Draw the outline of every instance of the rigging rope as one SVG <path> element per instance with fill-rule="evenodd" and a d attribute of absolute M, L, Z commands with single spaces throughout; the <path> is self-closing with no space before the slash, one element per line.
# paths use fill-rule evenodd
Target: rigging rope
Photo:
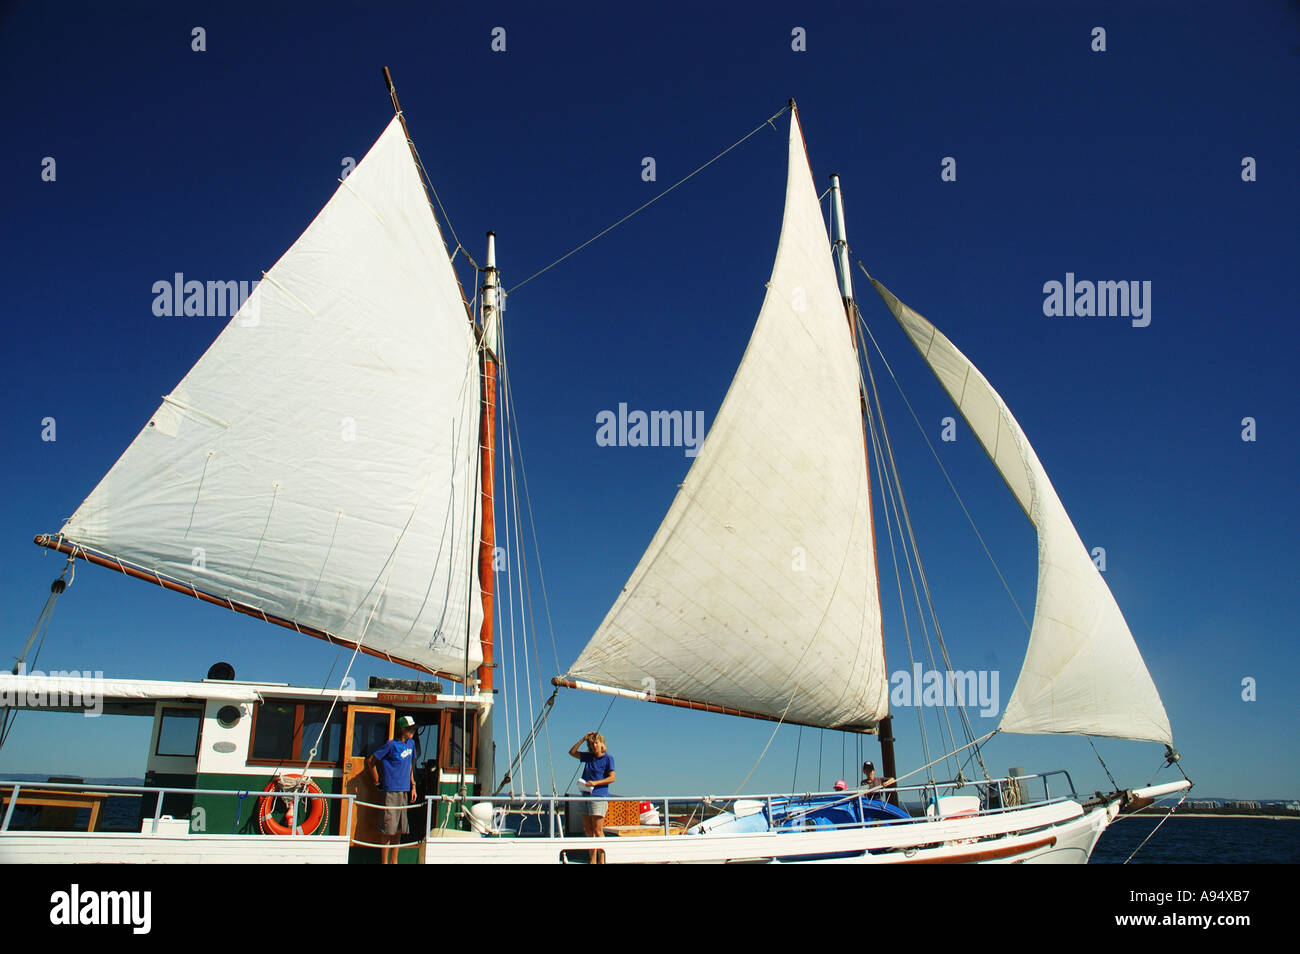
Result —
<path fill-rule="evenodd" d="M 798 732 L 791 787 L 791 792 L 797 791 L 797 772 L 801 749 L 802 733 L 803 726 L 800 724 Z"/>
<path fill-rule="evenodd" d="M 1169 809 L 1165 816 L 1152 830 L 1134 850 L 1123 863 L 1127 865 L 1138 853 L 1172 815 L 1188 796 L 1191 790 L 1186 790 L 1175 805 Z"/>
<path fill-rule="evenodd" d="M 894 569 L 901 616 L 910 665 L 914 663 L 916 656 L 912 642 L 909 616 L 902 587 L 898 553 L 895 546 L 893 525 L 897 515 L 892 512 L 897 508 L 893 501 L 894 489 L 892 482 L 886 479 L 886 466 L 874 414 L 870 413 L 870 406 L 867 415 L 869 433 L 873 454 L 885 493 L 884 512 L 891 559 Z M 918 725 L 924 758 L 929 760 L 931 752 L 922 709 L 917 708 Z"/>
<path fill-rule="evenodd" d="M 511 525 L 514 531 L 514 586 L 518 588 L 520 601 L 520 627 L 523 663 L 522 672 L 517 667 L 515 672 L 516 686 L 521 674 L 525 685 L 528 711 L 534 711 L 532 672 L 528 658 L 529 624 L 533 621 L 530 607 L 525 620 L 525 590 L 528 578 L 523 557 L 522 532 L 518 502 L 518 485 L 516 476 L 513 432 L 515 424 L 515 406 L 511 402 L 507 406 L 502 420 L 507 453 L 506 460 L 508 468 L 507 481 L 512 505 L 506 516 L 508 535 Z M 541 791 L 540 774 L 535 753 L 533 760 L 534 790 L 539 796 Z M 539 699 L 544 694 L 538 672 Z M 508 547 L 506 553 L 508 567 L 512 552 Z M 504 356 L 504 336 L 502 347 Z M 521 758 L 525 750 L 521 749 Z"/>
<path fill-rule="evenodd" d="M 514 769 L 519 765 L 534 742 L 539 731 L 548 717 L 558 694 L 557 687 L 543 705 L 539 714 L 536 718 L 526 739 L 522 742 L 518 753 L 512 761 L 501 781 L 493 793 L 495 795 L 500 793 L 507 783 L 511 783 Z M 510 795 L 514 795 L 513 784 Z"/>
<path fill-rule="evenodd" d="M 951 681 L 953 669 L 941 628 L 921 556 L 919 546 L 906 502 L 889 432 L 883 416 L 883 410 L 870 361 L 867 365 L 875 407 L 879 416 L 882 441 L 897 494 L 896 506 L 901 510 L 902 522 L 899 527 L 906 526 L 911 552 L 915 559 L 916 577 L 912 577 L 912 559 L 907 559 L 909 575 L 918 604 L 919 616 L 932 668 L 937 670 L 923 610 L 920 605 L 920 594 L 916 592 L 916 583 L 919 578 L 944 664 Z M 959 718 L 967 741 L 975 737 L 964 700 L 958 708 Z M 957 744 L 948 713 L 948 706 L 943 706 L 942 711 L 951 746 Z M 856 325 L 859 330 L 858 338 L 861 342 L 861 330 L 867 327 L 859 309 L 855 307 Z M 981 769 L 987 778 L 987 772 L 980 757 Z M 861 347 L 865 354 L 865 341 Z"/>
<path fill-rule="evenodd" d="M 425 186 L 433 197 L 452 237 L 456 244 L 456 249 L 464 253 L 470 265 L 474 268 L 476 273 L 483 269 L 476 263 L 468 249 L 463 246 L 459 239 L 452 223 L 425 168 L 416 146 L 411 138 L 407 137 L 406 140 L 414 158 L 421 177 Z"/>
<path fill-rule="evenodd" d="M 1085 736 L 1107 775 L 1115 791 L 1119 790 L 1118 784 L 1100 754 L 1092 740 L 1091 736 Z"/>
<path fill-rule="evenodd" d="M 1031 626 L 1020 606 L 963 500 L 912 406 L 908 400 L 897 377 L 870 329 L 863 323 L 863 328 L 874 346 L 899 393 L 937 463 L 991 564 L 998 576 L 1012 603 L 1023 622 L 1027 631 L 1031 631 Z M 858 265 L 865 275 L 874 282 L 870 274 L 859 260 Z"/>
<path fill-rule="evenodd" d="M 58 598 L 75 579 L 75 555 L 69 554 L 63 570 L 57 579 L 51 583 L 49 595 L 20 654 L 16 659 L 11 671 L 12 675 L 19 675 L 23 673 L 27 655 L 35 641 L 37 647 L 31 661 L 34 669 L 47 634 L 54 607 Z M 4 746 L 13 728 L 19 709 L 15 708 L 6 708 L 0 718 L 0 749 Z"/>
<path fill-rule="evenodd" d="M 510 288 L 511 294 L 531 281 L 585 248 L 665 196 L 751 138 L 790 108 L 787 104 L 740 139 L 649 200 L 557 259 Z"/>

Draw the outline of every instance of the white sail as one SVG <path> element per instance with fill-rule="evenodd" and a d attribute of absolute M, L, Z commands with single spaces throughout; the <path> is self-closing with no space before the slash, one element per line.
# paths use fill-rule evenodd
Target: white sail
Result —
<path fill-rule="evenodd" d="M 808 724 L 866 729 L 887 714 L 887 696 L 857 358 L 832 266 L 830 248 L 796 115 L 792 112 L 785 216 L 771 281 L 750 342 L 716 419 L 664 521 L 607 616 L 567 675 L 575 680 Z"/>
<path fill-rule="evenodd" d="M 1038 532 L 1039 549 L 1037 598 L 1028 651 L 1020 676 L 1000 722 L 1002 731 L 1021 733 L 1063 733 L 1099 735 L 1172 744 L 1171 728 L 1159 696 L 1118 605 L 1092 561 L 1030 443 L 1004 402 L 975 366 L 940 331 L 873 279 L 876 289 L 953 400 Z"/>
<path fill-rule="evenodd" d="M 280 259 L 60 532 L 68 540 L 173 579 L 430 670 L 461 676 L 481 662 L 478 633 L 483 612 L 473 566 L 478 534 L 477 492 L 479 385 L 476 347 L 465 305 L 400 122 L 395 119 L 298 240 Z"/>

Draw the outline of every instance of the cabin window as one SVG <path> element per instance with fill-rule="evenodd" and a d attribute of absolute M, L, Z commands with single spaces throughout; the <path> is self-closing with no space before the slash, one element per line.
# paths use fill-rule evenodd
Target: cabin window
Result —
<path fill-rule="evenodd" d="M 460 709 L 443 709 L 440 739 L 439 761 L 443 771 L 452 772 L 460 772 L 461 766 L 463 737 L 468 734 L 468 746 L 464 754 L 466 769 L 469 773 L 476 771 L 477 728 L 478 714 L 476 710 L 471 709 L 463 713 Z"/>
<path fill-rule="evenodd" d="M 440 751 L 439 743 L 440 735 L 440 720 L 435 719 L 420 725 L 416 735 L 417 751 L 421 759 L 435 765 Z"/>
<path fill-rule="evenodd" d="M 354 714 L 352 756 L 367 757 L 390 740 L 390 717 L 389 713 L 359 711 Z"/>
<path fill-rule="evenodd" d="M 322 736 L 321 731 L 325 724 L 325 720 L 329 712 L 329 705 L 303 705 L 302 731 L 297 742 L 297 759 L 305 761 L 310 758 L 312 745 L 318 745 L 316 761 L 337 762 L 341 759 L 342 740 L 344 731 L 344 707 L 336 706 L 328 727 Z"/>
<path fill-rule="evenodd" d="M 251 750 L 253 759 L 270 759 L 289 758 L 292 750 L 292 742 L 294 731 L 296 706 L 292 704 L 277 703 L 268 701 L 261 704 L 257 709 Z"/>
<path fill-rule="evenodd" d="M 256 708 L 253 726 L 250 762 L 266 761 L 281 764 L 304 763 L 309 760 L 311 749 L 320 735 L 319 747 L 313 763 L 332 766 L 341 762 L 345 707 L 336 706 L 322 737 L 321 732 L 330 708 L 328 704 L 301 703 L 288 700 L 267 700 Z"/>
<path fill-rule="evenodd" d="M 194 709 L 163 708 L 155 755 L 193 758 L 197 757 L 202 712 Z"/>

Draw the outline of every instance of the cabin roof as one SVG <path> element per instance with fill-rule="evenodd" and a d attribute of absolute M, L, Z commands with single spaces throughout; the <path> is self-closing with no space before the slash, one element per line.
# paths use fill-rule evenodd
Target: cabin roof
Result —
<path fill-rule="evenodd" d="M 313 699 L 400 705 L 406 707 L 434 706 L 465 702 L 477 707 L 478 698 L 453 695 L 387 690 L 333 689 L 226 680 L 174 681 L 108 678 L 80 673 L 55 673 L 44 674 L 0 674 L 0 708 L 41 709 L 60 711 L 80 710 L 97 705 L 161 701 L 192 702 L 214 700 L 234 702 L 257 702 L 267 698 Z"/>

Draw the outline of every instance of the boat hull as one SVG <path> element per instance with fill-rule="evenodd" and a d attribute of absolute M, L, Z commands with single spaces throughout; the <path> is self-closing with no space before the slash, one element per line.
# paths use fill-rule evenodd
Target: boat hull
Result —
<path fill-rule="evenodd" d="M 851 828 L 593 838 L 579 837 L 524 838 L 479 836 L 463 832 L 449 832 L 446 837 L 429 837 L 420 847 L 420 860 L 427 864 L 557 864 L 586 862 L 589 850 L 600 849 L 606 863 L 955 864 L 1084 864 L 1119 808 L 1116 803 L 1086 809 L 1071 800 L 1014 810 L 959 817 L 915 819 L 898 823 Z M 348 839 L 336 836 L 275 837 L 238 835 L 56 832 L 6 832 L 0 839 L 0 863 L 224 863 L 339 864 L 348 862 Z"/>
<path fill-rule="evenodd" d="M 343 864 L 348 862 L 348 838 L 336 836 L 281 838 L 266 836 L 193 834 L 159 835 L 124 832 L 7 832 L 0 839 L 0 864 Z"/>
<path fill-rule="evenodd" d="M 1086 864 L 1098 839 L 1118 811 L 1116 804 L 1085 809 L 1073 801 L 963 818 L 917 819 L 907 823 L 835 830 L 784 831 L 731 834 L 649 836 L 609 838 L 429 838 L 423 847 L 425 864 L 486 863 L 529 864 L 580 863 L 591 848 L 603 851 L 605 863 L 784 863 L 917 864 Z"/>

